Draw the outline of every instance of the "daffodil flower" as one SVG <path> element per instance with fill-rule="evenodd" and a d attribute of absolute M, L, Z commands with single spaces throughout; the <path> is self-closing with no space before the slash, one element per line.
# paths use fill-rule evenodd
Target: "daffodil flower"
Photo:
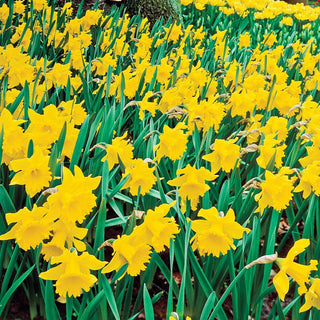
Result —
<path fill-rule="evenodd" d="M 304 312 L 308 310 L 313 307 L 314 307 L 320 310 L 320 279 L 316 278 L 317 279 L 311 278 L 310 283 L 311 281 L 311 285 L 308 291 L 306 292 L 305 297 L 305 304 L 300 307 L 299 312 Z"/>
<path fill-rule="evenodd" d="M 311 240 L 307 239 L 301 239 L 296 241 L 293 247 L 289 251 L 286 258 L 277 258 L 275 262 L 279 266 L 280 270 L 273 279 L 273 283 L 276 289 L 281 300 L 284 300 L 285 296 L 289 290 L 289 281 L 288 276 L 292 277 L 299 285 L 298 291 L 300 295 L 306 292 L 307 290 L 305 283 L 309 281 L 309 276 L 311 271 L 317 270 L 318 261 L 314 260 L 311 260 L 309 265 L 302 265 L 298 263 L 294 262 L 294 258 L 305 250 L 305 248 L 309 246 Z"/>
<path fill-rule="evenodd" d="M 205 219 L 192 221 L 191 228 L 196 232 L 195 236 L 191 239 L 192 247 L 194 250 L 198 249 L 201 255 L 211 254 L 214 256 L 219 257 L 220 254 L 225 255 L 231 248 L 236 249 L 233 243 L 234 239 L 241 239 L 244 232 L 248 233 L 251 231 L 247 228 L 245 228 L 235 221 L 235 215 L 233 210 L 230 208 L 225 216 L 220 216 L 218 210 L 214 207 L 207 209 L 201 209 L 198 215 Z"/>
<path fill-rule="evenodd" d="M 105 262 L 100 261 L 95 257 L 87 252 L 82 253 L 79 257 L 75 251 L 71 252 L 66 249 L 63 254 L 51 259 L 51 263 L 54 264 L 61 263 L 45 272 L 40 273 L 40 278 L 47 280 L 56 280 L 56 291 L 60 296 L 64 297 L 68 294 L 69 297 L 77 297 L 81 295 L 82 291 L 88 292 L 97 280 L 95 276 L 90 273 L 90 270 L 100 270 L 105 264 Z"/>

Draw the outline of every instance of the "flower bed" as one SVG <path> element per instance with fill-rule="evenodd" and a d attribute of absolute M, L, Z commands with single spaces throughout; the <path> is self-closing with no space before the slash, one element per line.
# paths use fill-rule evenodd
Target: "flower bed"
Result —
<path fill-rule="evenodd" d="M 131 18 L 115 7 L 107 14 L 97 9 L 74 13 L 70 2 L 59 8 L 42 0 L 24 1 L 0 1 L 0 79 L 1 169 L 0 173 L 1 241 L 0 266 L 4 270 L 0 298 L 0 315 L 5 318 L 12 295 L 21 284 L 29 301 L 31 319 L 39 314 L 48 319 L 61 319 L 58 304 L 65 303 L 66 319 L 133 319 L 144 313 L 145 319 L 153 319 L 157 302 L 163 294 L 166 302 L 165 318 L 228 319 L 224 301 L 231 298 L 233 319 L 261 318 L 265 297 L 275 290 L 278 294 L 269 313 L 271 319 L 319 317 L 319 283 L 317 266 L 320 254 L 319 229 L 319 195 L 320 191 L 319 132 L 319 8 L 271 1 L 231 0 L 182 1 L 183 24 L 159 21 L 151 28 L 147 20 L 137 16 Z M 158 291 L 154 281 L 160 274 L 167 289 Z M 289 290 L 290 302 L 282 305 Z"/>

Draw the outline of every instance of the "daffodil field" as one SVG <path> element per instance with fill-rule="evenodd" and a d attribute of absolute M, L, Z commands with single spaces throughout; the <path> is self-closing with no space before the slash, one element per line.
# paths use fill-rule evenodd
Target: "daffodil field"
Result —
<path fill-rule="evenodd" d="M 8 319 L 12 302 L 19 289 L 29 302 L 28 319 L 106 320 L 147 319 L 237 320 L 258 319 L 320 319 L 320 281 L 318 267 L 320 255 L 320 79 L 320 7 L 269 0 L 182 0 L 182 21 L 159 20 L 153 25 L 140 16 L 129 17 L 122 5 L 105 12 L 96 5 L 90 10 L 74 10 L 70 1 L 59 6 L 52 0 L 0 0 L 0 270 L 0 319 Z"/>

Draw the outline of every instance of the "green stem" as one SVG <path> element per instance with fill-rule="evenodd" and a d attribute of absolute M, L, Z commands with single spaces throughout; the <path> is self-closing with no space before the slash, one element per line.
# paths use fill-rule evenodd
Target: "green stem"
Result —
<path fill-rule="evenodd" d="M 227 297 L 232 290 L 235 285 L 244 274 L 247 269 L 245 268 L 243 268 L 234 279 L 230 284 L 214 308 L 209 320 L 213 320 L 216 314 L 217 313 Z"/>

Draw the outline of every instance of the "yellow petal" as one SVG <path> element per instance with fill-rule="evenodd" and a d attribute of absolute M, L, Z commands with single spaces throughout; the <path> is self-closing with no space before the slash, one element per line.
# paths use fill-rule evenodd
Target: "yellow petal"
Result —
<path fill-rule="evenodd" d="M 289 251 L 287 255 L 287 259 L 293 261 L 295 257 L 296 256 L 305 250 L 305 248 L 309 246 L 310 244 L 310 240 L 308 239 L 300 239 L 294 243 L 294 245 Z"/>
<path fill-rule="evenodd" d="M 277 291 L 279 296 L 282 301 L 284 300 L 285 296 L 289 290 L 289 280 L 285 273 L 286 272 L 284 272 L 280 270 L 274 277 L 273 279 L 273 283 Z"/>
<path fill-rule="evenodd" d="M 104 267 L 106 263 L 106 262 L 101 261 L 96 258 L 95 256 L 88 254 L 88 252 L 84 252 L 81 256 L 81 258 L 83 265 L 86 265 L 89 269 L 94 270 L 98 270 Z"/>
<path fill-rule="evenodd" d="M 13 228 L 6 233 L 0 236 L 0 239 L 1 241 L 15 239 L 16 237 L 17 229 L 18 229 L 20 228 L 15 228 L 15 225 Z"/>
<path fill-rule="evenodd" d="M 109 273 L 113 271 L 114 270 L 119 270 L 123 265 L 127 263 L 127 262 L 124 258 L 124 257 L 117 253 L 116 252 L 112 259 L 107 265 L 107 266 L 103 268 L 101 272 L 104 273 Z"/>
<path fill-rule="evenodd" d="M 45 272 L 40 273 L 39 276 L 41 278 L 45 280 L 56 280 L 63 274 L 65 270 L 65 266 L 63 265 L 59 265 L 55 267 L 53 267 Z"/>

